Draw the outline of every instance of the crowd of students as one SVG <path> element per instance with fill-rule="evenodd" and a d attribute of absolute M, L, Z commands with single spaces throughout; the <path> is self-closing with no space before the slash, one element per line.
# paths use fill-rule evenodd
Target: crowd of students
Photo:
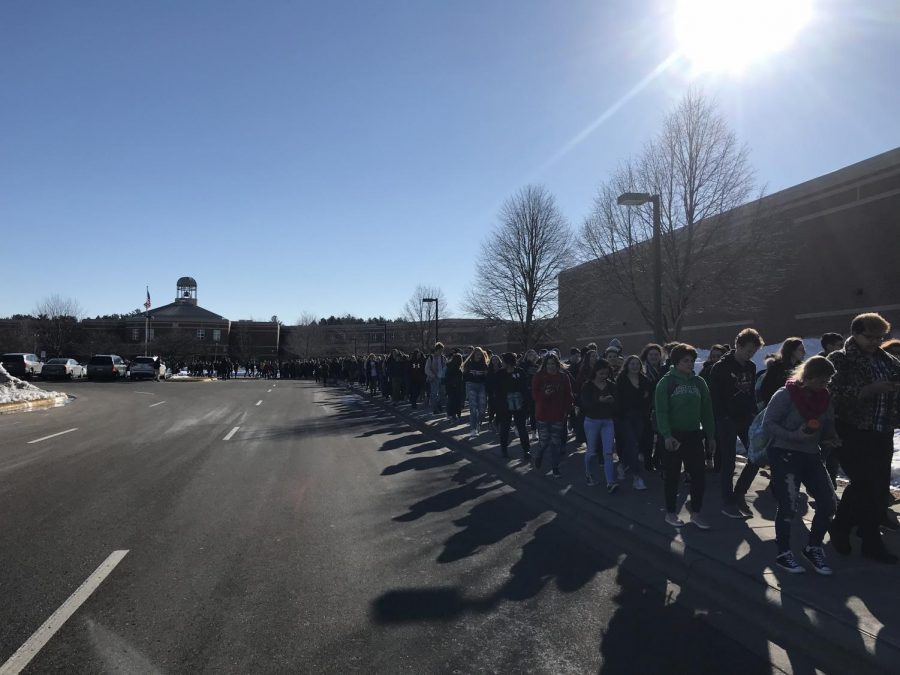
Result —
<path fill-rule="evenodd" d="M 687 522 L 705 531 L 711 527 L 702 509 L 708 473 L 717 475 L 723 515 L 739 520 L 753 516 L 745 496 L 760 467 L 748 459 L 735 479 L 738 442 L 749 449 L 754 426 L 765 434 L 772 493 L 777 502 L 775 564 L 791 573 L 806 571 L 791 551 L 790 535 L 802 484 L 815 502 L 816 511 L 802 555 L 818 574 L 831 574 L 822 545 L 827 532 L 837 553 L 851 553 L 850 532 L 857 527 L 863 556 L 886 563 L 898 562 L 882 541 L 881 528 L 897 529 L 896 518 L 889 513 L 893 432 L 900 424 L 900 340 L 890 340 L 890 324 L 878 314 L 866 313 L 853 319 L 850 338 L 831 332 L 821 337 L 822 353 L 807 359 L 802 338 L 789 338 L 766 361 L 766 369 L 758 374 L 753 359 L 765 341 L 752 327 L 740 331 L 731 345 L 713 345 L 699 373 L 695 375 L 696 349 L 686 343 L 648 344 L 637 354 L 626 356 L 618 339 L 601 351 L 595 343 L 572 349 L 565 361 L 557 349 L 496 354 L 478 347 L 448 350 L 438 342 L 427 356 L 419 350 L 313 362 L 309 365 L 318 381 L 345 379 L 398 404 L 423 405 L 453 421 L 460 421 L 467 404 L 469 437 L 474 440 L 489 427 L 498 436 L 501 454 L 508 458 L 513 429 L 519 440 L 522 461 L 539 470 L 548 467 L 555 478 L 568 448 L 584 449 L 584 474 L 589 487 L 602 481 L 611 495 L 629 478 L 633 490 L 645 490 L 647 473 L 661 471 L 667 523 L 676 528 L 686 525 L 676 506 L 680 481 L 689 482 L 690 499 Z M 849 481 L 838 504 L 835 489 L 839 469 Z"/>

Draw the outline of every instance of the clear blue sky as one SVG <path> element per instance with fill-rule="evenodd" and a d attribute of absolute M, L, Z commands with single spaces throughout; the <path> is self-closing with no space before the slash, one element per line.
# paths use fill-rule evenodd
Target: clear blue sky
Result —
<path fill-rule="evenodd" d="M 0 316 L 28 312 L 52 292 L 77 299 L 87 315 L 128 311 L 141 305 L 148 284 L 156 307 L 174 299 L 176 278 L 186 274 L 198 279 L 200 305 L 231 318 L 295 320 L 301 312 L 397 316 L 419 282 L 441 286 L 455 312 L 472 278 L 474 260 L 503 200 L 529 181 L 547 185 L 574 226 L 588 213 L 597 186 L 620 160 L 638 151 L 692 81 L 717 97 L 737 134 L 749 144 L 760 181 L 770 193 L 900 145 L 899 24 L 897 0 L 815 1 L 813 18 L 789 48 L 735 74 L 694 76 L 679 62 L 652 79 L 579 143 L 560 152 L 676 49 L 672 11 L 674 0 L 537 2 L 520 0 L 323 2 L 193 0 L 84 2 L 7 2 L 0 4 L 0 226 L 3 255 Z"/>

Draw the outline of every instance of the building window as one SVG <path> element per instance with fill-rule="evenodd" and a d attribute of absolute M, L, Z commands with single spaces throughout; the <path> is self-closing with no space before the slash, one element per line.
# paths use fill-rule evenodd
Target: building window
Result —
<path fill-rule="evenodd" d="M 132 328 L 131 335 L 132 342 L 133 341 L 139 341 L 140 339 L 140 329 L 138 328 Z"/>
<path fill-rule="evenodd" d="M 214 329 L 213 332 L 212 338 L 214 342 L 220 342 L 221 340 L 221 330 L 219 329 Z"/>
<path fill-rule="evenodd" d="M 202 329 L 197 329 L 196 334 L 197 339 L 201 340 L 205 338 L 205 329 L 200 328 Z"/>

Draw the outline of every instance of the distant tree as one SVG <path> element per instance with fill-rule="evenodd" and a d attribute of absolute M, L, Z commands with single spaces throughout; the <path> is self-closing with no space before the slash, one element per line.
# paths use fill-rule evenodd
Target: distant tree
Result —
<path fill-rule="evenodd" d="M 705 292 L 715 290 L 717 307 L 739 302 L 742 311 L 751 311 L 752 296 L 765 297 L 765 289 L 755 288 L 752 294 L 738 291 L 748 265 L 771 266 L 770 281 L 775 282 L 779 271 L 777 233 L 759 198 L 747 146 L 740 144 L 715 103 L 695 89 L 687 94 L 665 120 L 661 134 L 648 143 L 641 154 L 624 162 L 598 190 L 592 212 L 581 229 L 579 256 L 592 264 L 595 275 L 594 286 L 635 305 L 649 327 L 669 340 L 678 339 L 687 313 Z M 653 223 L 651 207 L 619 207 L 617 197 L 626 191 L 659 194 L 661 220 L 663 326 L 655 326 L 653 304 Z M 749 201 L 749 205 L 737 212 L 733 209 Z"/>
<path fill-rule="evenodd" d="M 319 355 L 324 344 L 325 329 L 316 316 L 308 312 L 302 312 L 296 321 L 296 325 L 289 334 L 288 343 L 288 349 L 294 353 L 305 358 L 311 358 Z"/>
<path fill-rule="evenodd" d="M 530 348 L 542 339 L 552 327 L 558 314 L 558 274 L 570 264 L 569 227 L 553 196 L 545 187 L 529 185 L 507 200 L 500 211 L 498 225 L 483 243 L 476 265 L 476 279 L 465 300 L 465 309 L 475 316 L 508 324 L 523 348 Z"/>
<path fill-rule="evenodd" d="M 435 311 L 438 310 L 438 319 L 442 316 L 449 316 L 449 305 L 443 292 L 439 287 L 419 284 L 412 295 L 404 306 L 402 319 L 414 325 L 422 337 L 422 346 L 426 348 L 434 343 Z M 423 302 L 424 298 L 437 298 L 439 307 L 435 309 L 435 303 L 431 302 L 427 303 Z"/>
<path fill-rule="evenodd" d="M 39 342 L 51 356 L 64 356 L 66 351 L 70 349 L 73 341 L 73 337 L 78 328 L 78 322 L 83 313 L 82 309 L 77 300 L 56 294 L 52 294 L 37 304 L 33 313 L 38 317 L 34 320 L 34 329 L 38 336 Z"/>

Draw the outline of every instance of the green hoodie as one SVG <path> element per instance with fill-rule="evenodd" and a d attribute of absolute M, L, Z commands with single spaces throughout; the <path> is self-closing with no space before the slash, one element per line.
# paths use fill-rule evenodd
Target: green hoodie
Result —
<path fill-rule="evenodd" d="M 707 438 L 713 439 L 715 434 L 714 419 L 711 398 L 706 382 L 700 377 L 692 373 L 687 375 L 680 373 L 673 367 L 660 379 L 655 392 L 655 406 L 658 431 L 665 438 L 672 437 L 673 432 L 683 432 L 703 430 Z"/>

